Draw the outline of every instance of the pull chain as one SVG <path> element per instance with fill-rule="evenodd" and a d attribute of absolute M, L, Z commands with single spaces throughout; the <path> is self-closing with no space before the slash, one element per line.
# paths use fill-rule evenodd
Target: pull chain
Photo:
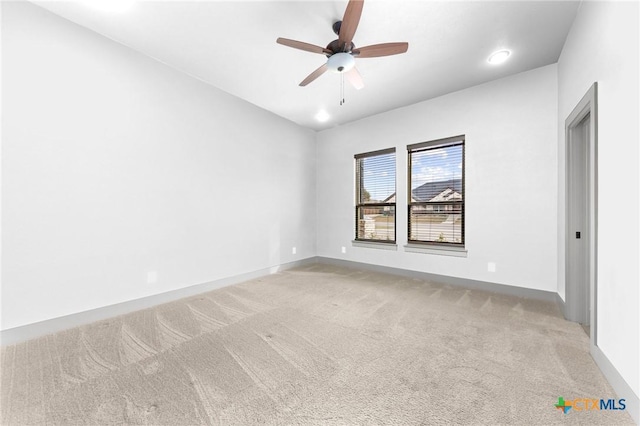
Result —
<path fill-rule="evenodd" d="M 345 102 L 344 95 L 344 73 L 341 73 L 340 76 L 341 80 L 340 85 L 340 103 L 341 107 Z"/>

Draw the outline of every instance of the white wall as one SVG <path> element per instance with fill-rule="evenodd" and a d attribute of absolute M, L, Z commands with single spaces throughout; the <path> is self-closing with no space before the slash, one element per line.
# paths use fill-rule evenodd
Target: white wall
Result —
<path fill-rule="evenodd" d="M 639 49 L 639 6 L 637 2 L 583 2 L 562 52 L 558 65 L 559 102 L 558 155 L 559 170 L 558 249 L 559 258 L 564 260 L 565 204 L 565 146 L 564 121 L 594 82 L 598 82 L 598 250 L 597 270 L 598 290 L 598 345 L 638 396 L 640 393 L 640 356 L 639 261 L 640 257 L 639 196 L 640 192 L 639 155 L 639 94 L 640 86 Z M 558 273 L 558 293 L 564 298 L 565 293 L 564 266 L 561 261 Z"/>
<path fill-rule="evenodd" d="M 318 226 L 317 247 L 319 256 L 329 257 L 555 292 L 557 287 L 556 213 L 557 193 L 556 133 L 557 125 L 557 72 L 555 64 L 389 112 L 318 133 Z M 466 134 L 466 235 L 467 258 L 404 252 L 403 247 L 407 240 L 406 176 L 406 145 L 461 134 Z M 354 236 L 354 154 L 390 147 L 396 147 L 397 169 L 397 252 L 350 246 Z M 487 271 L 487 262 L 496 262 L 497 270 L 493 273 Z M 341 254 L 341 246 L 347 247 L 347 254 Z"/>
<path fill-rule="evenodd" d="M 269 267 L 315 255 L 315 134 L 28 3 L 2 2 L 2 107 L 2 175 L 3 219 L 2 330 L 14 327 Z M 158 271 L 158 283 L 147 285 L 147 271 Z M 297 255 L 292 255 L 292 246 L 297 246 Z"/>

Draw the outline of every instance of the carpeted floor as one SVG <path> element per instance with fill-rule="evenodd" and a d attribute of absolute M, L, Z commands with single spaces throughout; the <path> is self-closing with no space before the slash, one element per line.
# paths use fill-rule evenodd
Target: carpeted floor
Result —
<path fill-rule="evenodd" d="M 157 424 L 176 425 L 221 424 L 225 425 L 276 424 L 346 425 L 397 424 L 633 424 L 627 412 L 593 411 L 563 413 L 554 407 L 559 398 L 612 398 L 616 397 L 588 353 L 588 339 L 580 325 L 563 320 L 555 304 L 509 297 L 365 271 L 313 264 L 153 308 L 3 348 L 1 370 L 1 425 L 45 424 Z"/>

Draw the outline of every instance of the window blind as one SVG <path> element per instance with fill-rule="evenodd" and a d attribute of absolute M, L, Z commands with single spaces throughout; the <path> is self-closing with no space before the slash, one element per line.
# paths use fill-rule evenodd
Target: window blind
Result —
<path fill-rule="evenodd" d="M 465 136 L 459 136 L 454 137 L 416 144 L 408 146 L 408 159 L 410 166 L 409 176 L 408 237 L 409 242 L 464 246 L 464 152 Z"/>
<path fill-rule="evenodd" d="M 355 155 L 356 179 L 356 240 L 387 242 L 395 242 L 396 177 L 395 160 L 395 148 Z"/>

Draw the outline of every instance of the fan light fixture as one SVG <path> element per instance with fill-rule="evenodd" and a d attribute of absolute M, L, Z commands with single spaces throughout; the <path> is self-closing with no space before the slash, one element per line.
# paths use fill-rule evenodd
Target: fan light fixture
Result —
<path fill-rule="evenodd" d="M 355 65 L 355 60 L 353 56 L 349 53 L 340 52 L 342 53 L 336 53 L 329 57 L 327 63 L 328 68 L 333 71 L 337 73 L 342 73 L 350 71 Z"/>
<path fill-rule="evenodd" d="M 487 61 L 491 64 L 494 65 L 500 64 L 506 61 L 510 55 L 512 53 L 508 50 L 502 50 L 494 52 L 490 55 Z"/>

